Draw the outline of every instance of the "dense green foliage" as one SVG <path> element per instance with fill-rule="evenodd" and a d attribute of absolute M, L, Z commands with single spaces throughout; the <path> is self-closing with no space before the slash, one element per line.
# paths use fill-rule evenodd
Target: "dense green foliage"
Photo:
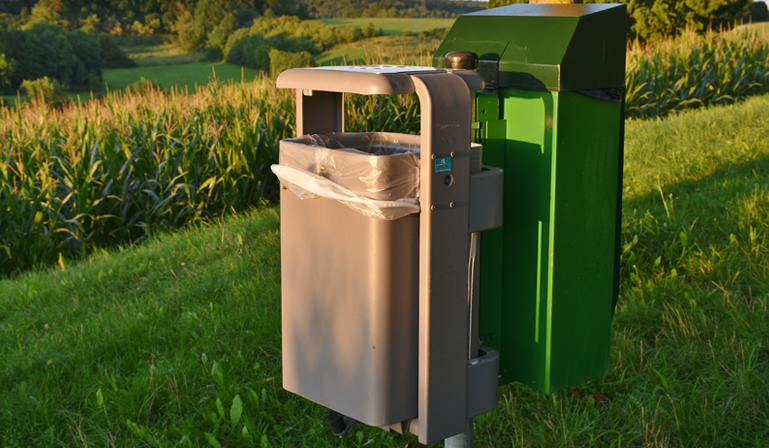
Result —
<path fill-rule="evenodd" d="M 136 63 L 128 57 L 128 56 L 116 43 L 110 35 L 100 35 L 99 40 L 101 47 L 101 55 L 104 68 L 110 69 L 113 68 L 126 68 L 135 67 Z"/>
<path fill-rule="evenodd" d="M 142 76 L 138 81 L 132 83 L 126 87 L 126 93 L 133 94 L 146 94 L 150 91 L 161 91 L 162 89 L 161 85 L 158 83 L 147 79 Z"/>
<path fill-rule="evenodd" d="M 3 53 L 0 53 L 0 92 L 1 92 L 11 87 L 11 76 L 13 72 L 13 68 L 11 64 Z"/>
<path fill-rule="evenodd" d="M 762 1 L 755 1 L 749 5 L 750 13 L 749 18 L 751 22 L 765 22 L 769 21 L 769 8 L 766 2 Z"/>
<path fill-rule="evenodd" d="M 169 31 L 175 22 L 186 12 L 193 14 L 199 9 L 206 14 L 218 15 L 218 10 L 234 12 L 241 26 L 247 25 L 251 20 L 269 9 L 278 15 L 298 12 L 293 0 L 104 0 L 97 1 L 75 0 L 15 0 L 0 2 L 0 22 L 4 21 L 16 26 L 23 26 L 40 21 L 59 24 L 68 29 L 87 27 L 102 33 L 145 35 Z M 203 8 L 198 8 L 199 3 L 207 3 Z M 205 17 L 200 16 L 199 20 L 205 21 Z"/>
<path fill-rule="evenodd" d="M 232 13 L 236 21 L 237 28 L 249 25 L 251 21 L 268 11 L 277 16 L 287 14 L 305 17 L 308 12 L 317 17 L 454 17 L 460 14 L 483 9 L 483 3 L 449 0 L 425 0 L 424 7 L 421 0 L 191 0 L 102 0 L 98 2 L 79 0 L 14 0 L 0 2 L 0 23 L 4 19 L 13 25 L 20 26 L 32 20 L 39 20 L 62 24 L 69 28 L 89 27 L 103 33 L 147 35 L 170 31 L 174 24 L 188 12 L 198 31 L 210 30 L 221 22 L 224 15 Z"/>
<path fill-rule="evenodd" d="M 687 27 L 700 31 L 704 31 L 708 29 L 719 29 L 732 26 L 750 14 L 749 6 L 752 0 L 722 0 L 715 2 L 697 2 L 681 0 L 670 2 L 663 0 L 631 0 L 627 2 L 631 31 L 640 38 L 646 40 L 657 40 L 665 36 L 673 36 L 680 33 Z"/>
<path fill-rule="evenodd" d="M 269 64 L 274 75 L 282 72 L 282 71 L 294 68 L 308 67 L 313 65 L 312 55 L 308 51 L 296 52 L 288 52 L 272 48 L 269 53 Z"/>
<path fill-rule="evenodd" d="M 10 39 L 17 37 L 15 33 L 44 25 L 60 27 L 66 31 L 78 28 L 92 35 L 101 34 L 102 56 L 105 67 L 114 68 L 135 66 L 108 36 L 120 37 L 121 43 L 126 45 L 126 38 L 143 39 L 164 38 L 158 34 L 167 36 L 171 32 L 171 38 L 187 51 L 205 50 L 209 60 L 221 61 L 224 56 L 223 51 L 227 38 L 236 29 L 251 26 L 254 19 L 263 15 L 270 17 L 287 14 L 306 16 L 293 0 L 151 0 L 87 2 L 80 0 L 40 0 L 32 5 L 25 1 L 12 5 L 0 4 L 0 33 L 7 29 L 11 30 Z M 0 88 L 9 83 L 5 72 L 14 67 L 10 59 L 16 59 L 3 50 L 4 35 L 0 35 L 0 54 L 6 53 L 7 64 L 0 62 Z M 77 86 L 82 90 L 93 89 L 95 85 L 73 83 L 52 73 L 44 73 L 70 86 Z M 21 80 L 13 79 L 10 90 L 17 87 Z M 44 76 L 35 72 L 31 77 Z M 16 74 L 26 80 L 28 76 Z"/>
<path fill-rule="evenodd" d="M 17 16 L 0 16 L 0 30 L 8 29 L 9 39 L 15 42 L 23 35 L 42 29 L 67 29 L 81 27 L 67 35 L 73 46 L 84 47 L 85 40 L 81 35 L 93 36 L 100 31 L 101 58 L 104 67 L 113 68 L 131 67 L 135 65 L 113 41 L 118 38 L 126 46 L 127 39 L 140 40 L 163 38 L 156 33 L 170 33 L 170 39 L 187 52 L 204 52 L 206 60 L 217 62 L 224 60 L 232 63 L 270 71 L 269 53 L 273 49 L 295 54 L 289 57 L 296 64 L 307 59 L 303 53 L 316 54 L 338 44 L 348 43 L 379 34 L 372 24 L 359 29 L 345 29 L 313 21 L 302 21 L 304 6 L 291 1 L 203 0 L 175 1 L 171 4 L 160 0 L 141 6 L 140 13 L 130 8 L 120 20 L 111 15 L 109 21 L 103 18 L 104 11 L 96 6 L 81 5 L 79 18 L 75 20 L 74 9 L 80 4 L 73 0 L 40 0 L 30 12 L 25 9 Z M 79 67 L 75 67 L 71 80 L 50 71 L 43 73 L 19 74 L 30 70 L 23 64 L 15 64 L 14 59 L 18 60 L 18 51 L 11 55 L 0 46 L 0 54 L 5 53 L 5 61 L 0 60 L 0 88 L 5 87 L 7 92 L 13 91 L 23 79 L 50 76 L 69 86 L 85 90 L 98 90 L 101 84 L 98 76 L 84 75 Z M 108 11 L 125 10 L 126 5 L 107 2 Z M 383 8 L 386 3 L 372 3 L 372 8 Z M 0 35 L 0 44 L 8 39 Z M 49 66 L 54 59 L 44 60 Z M 383 16 L 393 16 L 393 14 L 371 14 Z M 403 6 L 398 2 L 393 8 Z"/>
<path fill-rule="evenodd" d="M 101 89 L 102 73 L 101 46 L 98 38 L 81 30 L 76 30 L 66 33 L 61 26 L 42 22 L 26 30 L 10 30 L 0 33 L 0 53 L 4 53 L 4 59 L 10 68 L 5 70 L 6 76 L 0 68 L 0 86 L 6 85 L 5 91 L 15 92 L 24 80 L 31 80 L 47 77 L 54 79 L 74 90 L 97 90 Z"/>
<path fill-rule="evenodd" d="M 228 63 L 266 70 L 270 70 L 270 51 L 274 49 L 293 54 L 296 61 L 310 59 L 298 55 L 304 53 L 316 54 L 328 49 L 335 45 L 353 42 L 376 34 L 376 30 L 372 29 L 365 31 L 355 28 L 326 25 L 319 21 L 301 20 L 294 16 L 282 16 L 277 18 L 263 17 L 255 20 L 250 28 L 237 30 L 228 37 L 223 49 L 223 56 Z"/>
<path fill-rule="evenodd" d="M 27 80 L 21 83 L 21 90 L 25 92 L 31 100 L 37 99 L 54 107 L 63 104 L 65 100 L 63 87 L 55 80 L 52 80 L 47 77 L 35 80 Z"/>
<path fill-rule="evenodd" d="M 424 2 L 419 0 L 303 0 L 309 14 L 315 17 L 328 18 L 340 18 L 369 17 L 376 18 L 399 17 L 453 17 L 483 9 L 484 4 L 478 2 L 446 0 L 428 0 Z"/>
<path fill-rule="evenodd" d="M 642 40 L 657 40 L 679 34 L 686 29 L 693 29 L 700 32 L 704 32 L 710 29 L 718 30 L 722 28 L 727 28 L 743 22 L 769 20 L 769 15 L 766 14 L 766 4 L 761 1 L 747 0 L 727 0 L 705 1 L 677 0 L 585 0 L 584 3 L 625 3 L 628 7 L 629 24 L 630 28 L 628 36 L 632 39 L 638 38 Z M 529 2 L 524 0 L 490 0 L 487 4 L 488 9 L 511 4 Z"/>
<path fill-rule="evenodd" d="M 0 283 L 0 446 L 148 446 L 177 447 L 227 446 L 388 447 L 419 446 L 414 436 L 400 436 L 359 424 L 341 439 L 330 434 L 325 422 L 325 409 L 284 390 L 281 377 L 279 217 L 277 208 L 270 207 L 155 238 L 143 245 L 109 253 L 100 250 L 82 264 L 63 259 L 59 266 Z M 475 419 L 475 445 L 486 447 L 758 447 L 769 438 L 767 395 L 769 388 L 769 318 L 769 252 L 769 142 L 766 138 L 767 96 L 734 105 L 684 113 L 666 120 L 631 120 L 627 122 L 621 296 L 614 322 L 608 375 L 548 396 L 518 383 L 502 387 L 497 410 Z"/>
<path fill-rule="evenodd" d="M 231 35 L 232 43 L 226 47 L 224 54 L 227 63 L 260 69 L 269 70 L 269 52 L 273 48 L 270 41 L 260 34 L 249 35 L 245 33 Z"/>
<path fill-rule="evenodd" d="M 185 11 L 172 26 L 172 30 L 176 34 L 178 42 L 190 51 L 200 50 L 206 47 L 222 48 L 227 35 L 231 33 L 237 25 L 231 3 L 214 0 L 199 0 L 193 12 Z"/>

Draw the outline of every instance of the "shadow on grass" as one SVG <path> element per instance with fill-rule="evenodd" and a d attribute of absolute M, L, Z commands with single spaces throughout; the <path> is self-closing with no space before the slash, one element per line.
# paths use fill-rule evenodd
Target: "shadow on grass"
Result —
<path fill-rule="evenodd" d="M 736 234 L 747 229 L 751 224 L 755 227 L 767 227 L 767 212 L 769 212 L 769 196 L 765 195 L 769 188 L 769 156 L 755 159 L 750 159 L 738 164 L 729 163 L 719 167 L 711 174 L 701 179 L 671 184 L 659 185 L 657 191 L 652 191 L 641 197 L 623 200 L 623 233 L 648 212 L 655 217 L 663 221 L 666 226 L 690 228 L 698 237 L 700 243 L 706 245 L 728 243 L 729 234 Z"/>

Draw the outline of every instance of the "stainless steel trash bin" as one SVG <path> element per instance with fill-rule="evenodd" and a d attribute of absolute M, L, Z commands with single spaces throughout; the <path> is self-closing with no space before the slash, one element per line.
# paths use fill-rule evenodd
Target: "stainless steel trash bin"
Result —
<path fill-rule="evenodd" d="M 349 418 L 397 432 L 418 434 L 420 443 L 428 444 L 466 431 L 468 419 L 495 408 L 499 355 L 474 343 L 473 305 L 476 301 L 472 280 L 476 244 L 471 246 L 471 233 L 500 226 L 501 172 L 471 170 L 472 151 L 471 92 L 483 88 L 479 74 L 466 70 L 443 70 L 430 67 L 368 66 L 294 69 L 281 73 L 276 82 L 277 87 L 296 89 L 298 138 L 281 141 L 280 164 L 272 167 L 285 189 L 281 190 L 283 333 L 283 387 L 331 409 L 336 423 L 340 412 Z M 371 95 L 417 94 L 420 101 L 420 135 L 378 134 L 344 134 L 344 95 L 348 93 Z M 347 163 L 362 156 L 365 163 Z M 412 166 L 399 163 L 410 158 Z M 344 174 L 351 167 L 355 176 Z"/>
<path fill-rule="evenodd" d="M 416 203 L 419 184 L 419 136 L 385 133 L 347 134 L 298 137 L 280 142 L 280 165 L 328 180 L 362 198 L 370 199 L 375 205 L 350 203 L 356 210 L 337 200 L 322 197 L 281 176 L 281 226 L 284 388 L 371 425 L 388 426 L 417 416 L 418 344 L 418 303 L 419 217 Z M 411 213 L 396 219 L 384 219 L 376 205 L 399 201 L 415 206 Z"/>

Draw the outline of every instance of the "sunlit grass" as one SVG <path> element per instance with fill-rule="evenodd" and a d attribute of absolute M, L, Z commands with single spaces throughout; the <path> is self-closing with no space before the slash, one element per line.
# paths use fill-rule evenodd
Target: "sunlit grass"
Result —
<path fill-rule="evenodd" d="M 145 45 L 125 46 L 120 48 L 132 59 L 142 59 L 164 57 L 176 56 L 190 53 L 177 44 L 173 43 L 166 43 L 159 45 Z"/>
<path fill-rule="evenodd" d="M 153 66 L 143 66 L 132 68 L 113 69 L 104 71 L 104 81 L 109 90 L 123 90 L 129 85 L 143 78 L 157 82 L 163 89 L 170 90 L 175 88 L 184 93 L 194 94 L 198 87 L 205 87 L 214 76 L 223 82 L 230 81 L 252 81 L 260 76 L 259 70 L 252 69 L 219 62 L 197 62 L 181 64 Z"/>

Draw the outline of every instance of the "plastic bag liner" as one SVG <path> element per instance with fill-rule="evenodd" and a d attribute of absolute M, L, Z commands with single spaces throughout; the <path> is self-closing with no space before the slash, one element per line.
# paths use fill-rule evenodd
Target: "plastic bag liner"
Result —
<path fill-rule="evenodd" d="M 374 133 L 338 133 L 308 135 L 280 141 L 280 163 L 272 166 L 272 170 L 283 184 L 301 199 L 312 199 L 321 197 L 338 201 L 364 215 L 381 219 L 392 220 L 420 211 L 418 198 L 420 181 L 419 172 L 419 136 L 378 132 Z"/>

